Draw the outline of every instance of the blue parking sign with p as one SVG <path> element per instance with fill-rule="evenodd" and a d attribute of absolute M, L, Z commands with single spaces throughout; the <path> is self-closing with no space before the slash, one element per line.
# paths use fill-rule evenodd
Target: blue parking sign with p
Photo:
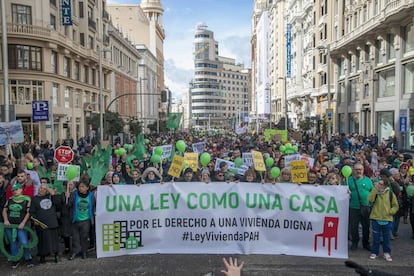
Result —
<path fill-rule="evenodd" d="M 333 109 L 329 108 L 327 108 L 326 111 L 326 120 L 327 122 L 331 122 L 333 119 Z"/>
<path fill-rule="evenodd" d="M 32 121 L 35 122 L 48 121 L 49 119 L 49 114 L 48 101 L 32 101 Z"/>

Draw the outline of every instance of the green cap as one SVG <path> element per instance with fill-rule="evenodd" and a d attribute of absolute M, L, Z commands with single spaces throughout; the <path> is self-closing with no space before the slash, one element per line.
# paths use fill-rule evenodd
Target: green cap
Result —
<path fill-rule="evenodd" d="M 14 185 L 13 183 L 12 190 L 13 191 L 14 191 L 18 189 L 21 189 L 22 187 L 20 183 L 15 183 Z"/>

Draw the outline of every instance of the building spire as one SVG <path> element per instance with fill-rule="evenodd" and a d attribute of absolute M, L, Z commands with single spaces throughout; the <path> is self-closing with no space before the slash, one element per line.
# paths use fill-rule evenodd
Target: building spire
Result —
<path fill-rule="evenodd" d="M 141 5 L 140 3 L 141 8 L 146 15 L 150 21 L 155 21 L 162 25 L 161 18 L 162 20 L 163 10 L 160 0 L 141 0 Z"/>

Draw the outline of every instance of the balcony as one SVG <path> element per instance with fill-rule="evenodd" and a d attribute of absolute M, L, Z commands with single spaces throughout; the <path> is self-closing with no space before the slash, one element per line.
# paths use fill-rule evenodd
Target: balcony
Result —
<path fill-rule="evenodd" d="M 14 24 L 8 23 L 7 26 L 7 32 L 9 35 L 13 35 L 13 34 L 29 36 L 36 37 L 40 37 L 44 38 L 46 37 L 50 37 L 51 30 L 47 28 L 32 25 L 22 24 Z"/>
<path fill-rule="evenodd" d="M 92 18 L 88 18 L 88 26 L 94 30 L 96 31 L 96 23 Z"/>

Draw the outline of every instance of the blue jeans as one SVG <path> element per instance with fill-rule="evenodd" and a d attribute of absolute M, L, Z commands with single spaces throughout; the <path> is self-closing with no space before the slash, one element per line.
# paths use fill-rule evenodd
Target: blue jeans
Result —
<path fill-rule="evenodd" d="M 381 241 L 382 241 L 383 251 L 383 253 L 391 253 L 390 242 L 390 235 L 392 224 L 391 222 L 385 225 L 380 225 L 376 220 L 372 220 L 372 221 L 373 243 L 371 248 L 371 252 L 374 254 L 379 255 L 379 246 Z"/>
<path fill-rule="evenodd" d="M 12 256 L 16 256 L 19 250 L 19 246 L 23 245 L 27 245 L 29 243 L 28 238 L 27 232 L 26 231 L 21 229 L 17 229 L 17 237 L 15 241 L 12 240 L 12 229 L 10 228 L 5 228 L 5 233 L 9 241 L 10 241 L 11 251 Z M 31 258 L 31 253 L 29 248 L 24 248 L 24 259 L 29 261 L 32 257 Z"/>

